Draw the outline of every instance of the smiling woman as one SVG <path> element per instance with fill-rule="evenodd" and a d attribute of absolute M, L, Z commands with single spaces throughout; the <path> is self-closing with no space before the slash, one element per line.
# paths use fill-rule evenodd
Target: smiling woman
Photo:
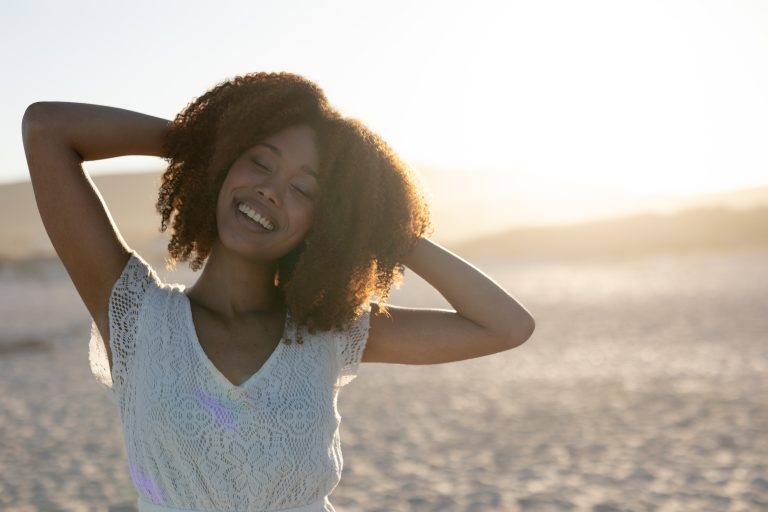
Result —
<path fill-rule="evenodd" d="M 307 170 L 317 166 L 318 159 L 313 128 L 306 125 L 295 125 L 268 137 L 243 153 L 230 167 L 219 192 L 217 211 L 217 225 L 218 239 L 212 248 L 212 252 L 221 251 L 223 245 L 252 259 L 266 262 L 270 268 L 266 270 L 268 277 L 274 279 L 274 262 L 304 241 L 311 227 L 315 214 L 315 204 L 313 198 L 303 190 L 313 190 L 318 187 L 315 178 L 307 174 Z M 244 224 L 248 229 L 247 233 L 268 233 L 273 236 L 256 240 L 249 235 L 244 237 L 241 228 L 230 232 L 228 221 L 234 212 L 240 221 L 237 226 Z M 264 145 L 277 149 L 280 156 L 273 155 Z"/>
<path fill-rule="evenodd" d="M 514 348 L 529 339 L 534 329 L 533 317 L 510 295 L 477 268 L 424 237 L 431 229 L 429 209 L 410 169 L 382 139 L 357 120 L 340 116 L 314 83 L 291 73 L 252 73 L 222 83 L 188 105 L 173 121 L 106 106 L 55 102 L 30 105 L 21 125 L 37 205 L 51 240 L 93 318 L 89 350 L 92 371 L 118 404 L 131 477 L 139 495 L 139 511 L 252 510 L 291 512 L 334 512 L 328 497 L 340 480 L 342 464 L 337 393 L 355 378 L 361 362 L 432 364 L 478 357 Z M 81 168 L 82 161 L 126 154 L 162 155 L 168 162 L 156 205 L 162 217 L 161 230 L 171 229 L 168 266 L 191 259 L 190 267 L 203 272 L 192 287 L 161 281 L 153 268 L 123 241 L 96 189 Z M 406 264 L 443 294 L 456 310 L 386 307 L 391 286 L 401 281 Z"/>
<path fill-rule="evenodd" d="M 385 142 L 358 120 L 346 118 L 331 107 L 320 88 L 304 78 L 286 73 L 255 73 L 224 82 L 188 105 L 175 119 L 166 138 L 165 152 L 169 165 L 162 179 L 157 207 L 162 217 L 162 231 L 173 221 L 168 266 L 191 259 L 190 267 L 197 271 L 210 256 L 207 266 L 216 265 L 216 252 L 236 242 L 238 260 L 248 259 L 236 273 L 256 289 L 264 289 L 264 283 L 276 282 L 279 290 L 260 299 L 263 307 L 276 302 L 276 292 L 300 324 L 308 325 L 310 332 L 340 327 L 360 315 L 362 305 L 374 294 L 385 301 L 392 286 L 403 279 L 403 258 L 431 228 L 429 208 L 412 172 Z M 229 232 L 227 220 L 242 202 L 277 227 L 255 245 L 241 232 Z M 269 264 L 258 279 L 249 279 L 256 261 Z"/>

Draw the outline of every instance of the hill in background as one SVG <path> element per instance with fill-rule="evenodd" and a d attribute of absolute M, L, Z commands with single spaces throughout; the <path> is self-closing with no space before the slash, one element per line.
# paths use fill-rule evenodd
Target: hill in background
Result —
<path fill-rule="evenodd" d="M 154 248 L 165 238 L 170 238 L 159 232 L 160 215 L 155 212 L 154 206 L 160 181 L 161 173 L 132 173 L 115 175 L 91 176 L 92 180 L 101 194 L 118 229 L 129 244 L 134 244 L 137 250 Z M 45 259 L 56 256 L 40 217 L 30 181 L 9 184 L 0 185 L 0 214 L 5 220 L 0 231 L 0 260 Z"/>
<path fill-rule="evenodd" d="M 482 259 L 539 258 L 568 260 L 579 259 L 598 259 L 617 260 L 647 256 L 652 254 L 734 250 L 753 248 L 768 248 L 768 206 L 740 209 L 710 206 L 689 209 L 669 214 L 648 213 L 562 226 L 511 229 L 494 235 L 475 238 L 456 245 L 454 249 L 463 256 Z"/>
<path fill-rule="evenodd" d="M 761 206 L 768 205 L 768 186 L 746 188 L 717 193 L 703 195 L 691 198 L 681 203 L 681 206 L 687 209 L 711 206 L 720 206 L 735 209 L 749 209 Z"/>
<path fill-rule="evenodd" d="M 460 184 L 470 186 L 483 180 L 468 180 L 465 176 L 440 174 L 428 169 L 419 176 L 427 187 L 433 211 L 435 230 L 433 239 L 467 257 L 492 258 L 538 257 L 563 259 L 578 258 L 625 258 L 663 252 L 682 252 L 694 250 L 723 250 L 768 246 L 768 186 L 688 198 L 677 205 L 666 204 L 665 213 L 651 212 L 559 225 L 519 226 L 520 218 L 509 210 L 492 213 L 497 201 L 479 190 L 457 189 Z M 101 193 L 118 228 L 130 246 L 147 257 L 162 260 L 170 235 L 159 232 L 160 217 L 154 209 L 161 172 L 148 172 L 116 175 L 91 176 Z M 4 220 L 0 234 L 0 261 L 19 260 L 25 261 L 57 259 L 40 219 L 30 181 L 0 185 L 0 214 Z M 513 203 L 512 208 L 525 208 L 514 201 L 507 201 Z"/>

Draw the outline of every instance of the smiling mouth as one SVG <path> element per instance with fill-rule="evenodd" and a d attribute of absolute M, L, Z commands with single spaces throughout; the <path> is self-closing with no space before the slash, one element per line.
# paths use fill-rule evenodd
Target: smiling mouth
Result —
<path fill-rule="evenodd" d="M 245 218 L 248 224 L 259 230 L 267 233 L 271 233 L 277 229 L 274 224 L 246 205 L 242 203 L 238 203 L 235 207 L 237 214 Z"/>
<path fill-rule="evenodd" d="M 240 203 L 235 203 L 235 212 L 237 216 L 242 218 L 248 225 L 252 229 L 263 232 L 268 233 L 275 232 L 277 228 L 270 230 L 261 225 L 261 224 L 247 215 L 239 209 L 238 204 Z"/>

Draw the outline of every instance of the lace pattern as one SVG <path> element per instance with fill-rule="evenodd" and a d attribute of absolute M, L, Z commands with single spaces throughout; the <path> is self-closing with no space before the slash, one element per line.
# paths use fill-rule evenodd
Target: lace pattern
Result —
<path fill-rule="evenodd" d="M 127 377 L 129 363 L 132 359 L 140 309 L 148 288 L 161 285 L 156 273 L 139 254 L 133 251 L 123 271 L 113 286 L 110 296 L 108 308 L 110 335 L 109 345 L 112 353 L 113 368 L 110 372 L 109 361 L 104 342 L 96 324 L 92 318 L 89 344 L 89 361 L 92 372 L 100 384 L 113 391 L 113 385 L 119 386 Z"/>
<path fill-rule="evenodd" d="M 360 364 L 367 340 L 369 328 L 371 311 L 369 303 L 361 315 L 352 321 L 348 329 L 342 332 L 338 339 L 337 348 L 337 355 L 339 363 L 339 371 L 336 386 L 341 387 L 348 385 L 357 376 Z"/>
<path fill-rule="evenodd" d="M 89 357 L 93 374 L 117 403 L 128 460 L 128 470 L 140 499 L 155 506 L 204 511 L 229 510 L 270 511 L 312 506 L 327 497 L 339 482 L 343 465 L 339 436 L 338 391 L 355 378 L 365 345 L 369 324 L 370 305 L 344 330 L 320 332 L 313 336 L 303 331 L 304 344 L 283 344 L 273 359 L 240 386 L 215 378 L 213 367 L 195 341 L 184 285 L 163 283 L 147 262 L 134 252 L 113 288 L 109 302 L 110 341 L 114 361 L 111 375 L 104 345 L 97 327 L 92 323 Z M 334 512 L 329 501 L 317 511 Z"/>

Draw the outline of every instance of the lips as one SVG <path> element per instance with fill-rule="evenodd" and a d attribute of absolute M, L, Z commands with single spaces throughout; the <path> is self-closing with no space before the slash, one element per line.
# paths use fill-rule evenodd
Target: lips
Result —
<path fill-rule="evenodd" d="M 238 209 L 239 204 L 242 203 L 246 205 L 255 211 L 260 215 L 268 220 L 272 224 L 274 228 L 272 232 L 276 231 L 279 227 L 278 223 L 275 221 L 273 216 L 267 212 L 265 208 L 258 202 L 252 199 L 239 199 L 235 201 L 235 208 L 238 212 L 242 214 Z"/>

